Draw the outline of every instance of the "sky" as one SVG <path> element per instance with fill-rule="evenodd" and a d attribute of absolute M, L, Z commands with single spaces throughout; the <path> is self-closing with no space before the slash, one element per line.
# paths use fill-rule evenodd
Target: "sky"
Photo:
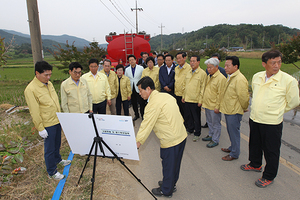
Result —
<path fill-rule="evenodd" d="M 219 24 L 230 24 L 235 25 L 243 23 L 250 24 L 260 24 L 267 25 L 280 24 L 287 27 L 300 29 L 299 12 L 300 4 L 300 0 L 226 0 L 215 0 L 211 1 L 191 0 L 137 0 L 137 7 L 143 9 L 143 11 L 138 11 L 138 31 L 144 31 L 152 37 L 161 34 L 161 23 L 163 34 L 181 33 L 195 31 L 206 26 L 213 26 Z M 101 44 L 106 43 L 105 36 L 112 32 L 119 34 L 126 32 L 135 32 L 136 28 L 136 11 L 131 11 L 131 8 L 135 8 L 135 0 L 37 0 L 40 20 L 41 32 L 44 35 L 61 35 L 66 34 L 82 38 L 91 41 L 96 41 Z M 1 0 L 0 25 L 0 29 L 12 30 L 27 34 L 29 34 L 29 30 L 27 8 L 26 0 Z"/>

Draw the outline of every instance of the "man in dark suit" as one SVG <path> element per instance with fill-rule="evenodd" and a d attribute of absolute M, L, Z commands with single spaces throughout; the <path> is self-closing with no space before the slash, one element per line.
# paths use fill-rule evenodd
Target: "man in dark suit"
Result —
<path fill-rule="evenodd" d="M 175 81 L 174 77 L 175 75 L 175 71 L 174 71 L 176 66 L 175 65 L 173 62 L 174 57 L 171 55 L 169 54 L 165 56 L 165 65 L 161 66 L 160 68 L 159 75 L 159 79 L 161 86 L 161 92 L 165 92 L 171 94 L 173 97 L 174 95 L 174 85 Z"/>

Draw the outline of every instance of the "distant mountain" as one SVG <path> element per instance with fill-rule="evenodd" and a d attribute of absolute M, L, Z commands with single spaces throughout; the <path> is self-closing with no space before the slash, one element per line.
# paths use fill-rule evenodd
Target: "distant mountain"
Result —
<path fill-rule="evenodd" d="M 108 43 L 104 44 L 99 44 L 99 46 L 105 49 L 107 49 Z"/>
<path fill-rule="evenodd" d="M 30 35 L 28 34 L 24 34 L 20 32 L 14 31 L 12 30 L 0 29 L 1 30 L 11 34 L 16 35 L 27 38 L 30 38 Z"/>
<path fill-rule="evenodd" d="M 80 48 L 81 47 L 88 46 L 90 42 L 84 39 L 73 36 L 70 36 L 65 34 L 60 36 L 46 35 L 42 35 L 42 40 L 52 40 L 58 43 L 60 43 L 65 44 L 67 40 L 71 45 L 75 40 L 75 45 Z M 29 38 L 29 44 L 30 42 L 30 36 L 29 34 L 25 34 L 15 31 L 11 30 L 7 30 L 3 29 L 1 30 L 11 34 L 15 35 L 15 39 L 17 40 L 16 36 L 24 37 L 25 38 Z M 1 33 L 0 36 L 2 36 Z M 19 44 L 19 41 L 18 42 Z"/>
<path fill-rule="evenodd" d="M 46 39 L 56 41 L 56 42 L 66 44 L 66 42 L 67 40 L 69 44 L 71 44 L 75 41 L 74 45 L 78 47 L 81 47 L 88 46 L 90 42 L 84 39 L 79 38 L 74 36 L 70 36 L 65 34 L 60 36 L 46 35 L 42 35 L 42 39 Z"/>
<path fill-rule="evenodd" d="M 14 40 L 13 44 L 18 46 L 22 46 L 24 44 L 31 44 L 31 40 L 29 36 L 25 34 L 23 34 L 17 35 L 18 32 L 13 31 L 9 31 L 12 33 L 5 32 L 7 31 L 0 30 L 0 36 L 6 40 L 3 40 L 7 43 L 10 43 L 11 39 L 14 38 Z M 52 51 L 55 49 L 53 45 L 57 45 L 60 44 L 63 48 L 65 44 L 57 42 L 53 40 L 46 39 L 42 39 L 42 43 L 44 52 L 47 52 L 48 50 Z"/>
<path fill-rule="evenodd" d="M 31 43 L 30 38 L 22 36 L 17 35 L 15 34 L 9 33 L 5 31 L 0 29 L 0 35 L 2 38 L 6 38 L 5 39 L 4 41 L 8 43 L 12 38 L 13 36 L 14 38 L 14 44 L 19 45 L 23 44 L 24 43 Z"/>
<path fill-rule="evenodd" d="M 163 35 L 162 38 L 163 42 L 162 46 L 162 50 L 167 50 L 169 51 L 174 49 L 197 50 L 208 48 L 213 45 L 216 47 L 242 47 L 246 49 L 271 48 L 272 44 L 277 44 L 281 42 L 285 42 L 294 35 L 296 35 L 300 30 L 295 28 L 291 28 L 281 25 L 277 25 L 265 26 L 261 24 L 241 24 L 237 25 L 223 24 L 217 25 L 204 27 L 198 30 L 183 34 L 179 33 L 168 35 Z M 160 50 L 161 46 L 161 35 L 156 36 L 151 38 L 149 42 L 152 50 Z"/>

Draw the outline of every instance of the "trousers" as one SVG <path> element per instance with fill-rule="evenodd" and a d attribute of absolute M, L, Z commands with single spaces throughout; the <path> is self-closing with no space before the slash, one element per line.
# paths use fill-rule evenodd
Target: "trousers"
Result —
<path fill-rule="evenodd" d="M 258 168 L 262 165 L 262 158 L 263 153 L 266 161 L 266 165 L 264 169 L 263 175 L 262 177 L 268 180 L 273 180 L 277 175 L 279 165 L 280 151 L 283 125 L 282 121 L 280 124 L 276 125 L 263 124 L 255 122 L 249 118 L 250 133 L 249 144 L 249 156 L 250 166 Z"/>
<path fill-rule="evenodd" d="M 228 149 L 231 151 L 229 155 L 235 158 L 239 158 L 240 152 L 240 128 L 242 116 L 243 115 L 239 114 L 229 115 L 225 114 L 226 125 L 228 134 L 231 142 L 231 146 Z"/>
<path fill-rule="evenodd" d="M 214 143 L 219 143 L 219 139 L 221 134 L 221 113 L 214 113 L 214 110 L 210 110 L 206 108 L 205 109 L 206 119 L 209 129 L 209 137 L 210 135 L 212 137 L 212 141 L 216 142 Z"/>
<path fill-rule="evenodd" d="M 179 178 L 180 169 L 182 157 L 186 142 L 186 139 L 179 144 L 172 147 L 166 148 L 160 148 L 160 156 L 162 160 L 162 161 L 163 183 L 161 187 L 161 189 L 164 195 L 170 195 L 173 193 L 173 189 L 177 182 Z"/>
<path fill-rule="evenodd" d="M 46 131 L 48 132 L 48 136 L 45 140 L 44 138 L 44 157 L 48 174 L 51 176 L 55 174 L 57 171 L 57 167 L 56 165 L 62 160 L 61 157 L 60 153 L 61 139 L 61 128 L 60 124 L 56 124 L 56 125 L 48 127 L 45 127 Z"/>

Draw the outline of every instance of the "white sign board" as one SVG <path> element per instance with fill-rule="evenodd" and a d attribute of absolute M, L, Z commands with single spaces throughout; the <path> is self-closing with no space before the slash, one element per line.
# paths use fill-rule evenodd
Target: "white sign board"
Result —
<path fill-rule="evenodd" d="M 136 143 L 134 130 L 133 127 L 132 118 L 128 116 L 105 115 L 95 114 L 94 115 L 96 125 L 99 135 L 103 140 L 113 151 L 119 157 L 126 159 L 139 160 Z M 94 137 L 96 137 L 96 133 L 94 127 L 92 119 L 88 117 L 88 114 L 78 113 L 57 113 L 57 115 L 72 152 L 75 154 L 88 154 L 94 141 Z M 102 144 L 104 150 L 105 156 L 113 156 L 113 154 Z M 103 155 L 99 147 L 98 150 L 97 155 L 101 156 Z M 91 155 L 94 155 L 95 149 L 94 147 Z"/>

